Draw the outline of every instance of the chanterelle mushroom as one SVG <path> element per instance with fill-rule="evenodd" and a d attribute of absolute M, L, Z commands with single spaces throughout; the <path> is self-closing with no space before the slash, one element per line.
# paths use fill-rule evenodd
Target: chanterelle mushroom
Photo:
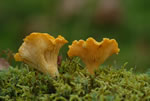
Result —
<path fill-rule="evenodd" d="M 16 61 L 22 61 L 26 63 L 40 71 L 44 73 L 48 73 L 52 76 L 56 76 L 60 73 L 58 73 L 57 64 L 57 59 L 60 48 L 66 43 L 69 42 L 63 38 L 65 37 L 63 37 L 59 35 L 56 39 L 48 34 L 46 33 L 31 33 L 30 35 L 25 38 L 23 43 L 19 49 L 19 51 L 20 52 L 16 53 L 14 57 Z"/>
<path fill-rule="evenodd" d="M 110 56 L 115 53 L 116 54 L 121 50 L 118 48 L 118 44 L 115 39 L 112 39 L 104 38 L 102 42 L 98 42 L 92 38 L 88 38 L 86 41 L 82 40 L 76 41 L 78 40 L 73 41 L 72 45 L 69 46 L 68 56 L 71 57 L 75 56 L 79 56 L 86 65 L 87 68 L 90 73 L 93 74 L 95 69 L 96 69 Z"/>

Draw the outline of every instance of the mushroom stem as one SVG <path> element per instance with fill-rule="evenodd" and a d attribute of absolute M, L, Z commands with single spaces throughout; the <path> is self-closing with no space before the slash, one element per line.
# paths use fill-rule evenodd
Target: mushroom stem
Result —
<path fill-rule="evenodd" d="M 48 70 L 51 75 L 52 76 L 59 76 L 59 73 L 57 68 L 57 64 L 53 65 L 50 65 L 46 66 L 47 70 L 47 72 Z"/>
<path fill-rule="evenodd" d="M 98 69 L 99 65 L 93 64 L 86 64 L 86 67 L 88 71 L 90 74 L 94 74 L 94 71 Z"/>

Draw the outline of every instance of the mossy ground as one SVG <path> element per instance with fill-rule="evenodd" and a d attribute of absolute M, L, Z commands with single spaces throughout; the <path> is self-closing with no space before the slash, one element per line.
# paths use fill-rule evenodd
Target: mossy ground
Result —
<path fill-rule="evenodd" d="M 80 65 L 79 60 L 80 59 L 76 58 L 71 60 L 68 59 L 62 62 L 61 66 L 59 68 L 60 76 L 56 78 L 53 78 L 47 74 L 43 74 L 35 70 L 30 68 L 26 65 L 21 65 L 23 66 L 13 68 L 13 67 L 9 68 L 8 70 L 0 71 L 0 101 L 69 101 L 123 101 L 149 101 L 150 99 L 150 77 L 146 74 L 134 74 L 131 70 L 127 71 L 124 67 L 124 66 L 119 69 L 116 69 L 112 67 L 109 67 L 101 68 L 95 72 L 95 75 L 91 75 L 87 72 L 85 68 Z"/>

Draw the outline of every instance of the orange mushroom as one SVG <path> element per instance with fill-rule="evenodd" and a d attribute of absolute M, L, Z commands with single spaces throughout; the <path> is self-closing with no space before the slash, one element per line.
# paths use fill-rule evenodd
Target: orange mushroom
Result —
<path fill-rule="evenodd" d="M 32 67 L 33 67 L 38 70 L 44 73 L 48 73 L 52 76 L 56 76 L 59 75 L 57 65 L 57 59 L 60 48 L 66 43 L 69 42 L 63 38 L 65 37 L 63 37 L 59 35 L 56 39 L 48 34 L 46 33 L 31 33 L 30 35 L 25 38 L 23 43 L 19 49 L 19 52 L 15 54 L 14 58 L 15 58 L 16 61 L 22 61 L 26 63 Z"/>
<path fill-rule="evenodd" d="M 73 41 L 72 45 L 69 46 L 68 56 L 71 57 L 75 56 L 79 56 L 86 65 L 86 66 L 88 70 L 91 74 L 94 74 L 94 70 L 96 70 L 107 58 L 113 54 L 119 54 L 117 53 L 121 50 L 118 48 L 118 44 L 115 39 L 112 39 L 104 38 L 102 42 L 98 42 L 92 38 L 88 38 L 86 41 L 82 40 L 76 41 L 78 40 Z"/>

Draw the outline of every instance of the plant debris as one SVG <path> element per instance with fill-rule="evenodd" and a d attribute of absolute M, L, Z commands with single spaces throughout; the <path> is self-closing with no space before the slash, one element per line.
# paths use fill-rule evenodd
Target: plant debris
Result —
<path fill-rule="evenodd" d="M 0 58 L 0 70 L 6 69 L 10 66 L 8 62 L 8 61 L 3 58 Z"/>

